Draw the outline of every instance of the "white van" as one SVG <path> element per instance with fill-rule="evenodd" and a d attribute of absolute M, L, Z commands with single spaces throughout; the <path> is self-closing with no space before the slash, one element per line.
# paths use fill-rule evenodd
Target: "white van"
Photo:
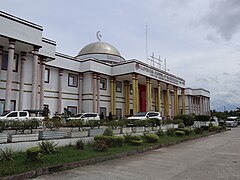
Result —
<path fill-rule="evenodd" d="M 237 127 L 238 123 L 238 118 L 234 116 L 230 117 L 228 117 L 226 121 L 226 126 L 229 127 Z"/>

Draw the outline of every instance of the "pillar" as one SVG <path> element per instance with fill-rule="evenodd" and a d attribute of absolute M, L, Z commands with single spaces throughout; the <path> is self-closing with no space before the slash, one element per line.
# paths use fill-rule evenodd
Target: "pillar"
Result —
<path fill-rule="evenodd" d="M 0 46 L 0 76 L 1 74 L 1 70 L 3 58 L 3 46 Z"/>
<path fill-rule="evenodd" d="M 111 76 L 110 83 L 110 111 L 112 114 L 113 116 L 113 110 L 114 106 L 113 108 L 114 104 L 113 106 L 114 102 L 113 100 L 114 96 L 114 92 L 113 94 L 114 88 L 114 84 L 113 86 L 114 80 L 113 76 L 112 78 Z"/>
<path fill-rule="evenodd" d="M 36 109 L 37 105 L 36 102 L 37 104 L 37 96 L 38 80 L 38 73 L 37 69 L 38 65 L 38 52 L 39 48 L 35 47 L 34 46 L 33 55 L 32 70 L 32 92 L 31 103 L 31 107 L 32 109 Z"/>
<path fill-rule="evenodd" d="M 182 103 L 182 113 L 184 116 L 185 112 L 185 89 L 183 88 L 181 89 Z"/>
<path fill-rule="evenodd" d="M 149 79 L 149 111 L 152 111 L 152 86 L 151 79 Z"/>
<path fill-rule="evenodd" d="M 11 106 L 11 94 L 12 80 L 14 60 L 14 53 L 15 45 L 15 41 L 11 39 L 9 39 L 8 57 L 8 61 L 7 76 L 6 88 L 5 97 L 5 107 L 4 111 L 9 111 Z"/>
<path fill-rule="evenodd" d="M 137 105 L 136 98 L 137 94 L 136 89 L 136 83 L 135 74 L 132 74 L 132 89 L 133 93 L 132 91 L 133 105 L 133 114 L 136 114 L 137 112 Z"/>
<path fill-rule="evenodd" d="M 129 116 L 130 114 L 130 85 L 129 81 L 124 81 L 124 93 L 125 107 L 125 116 Z"/>
<path fill-rule="evenodd" d="M 166 118 L 170 117 L 169 110 L 169 99 L 170 93 L 169 86 L 170 85 L 166 84 L 166 91 L 164 91 L 164 114 Z"/>
<path fill-rule="evenodd" d="M 79 73 L 79 78 L 78 93 L 78 113 L 81 113 L 83 109 L 82 97 L 83 91 L 83 77 L 82 73 Z"/>
<path fill-rule="evenodd" d="M 97 113 L 100 114 L 100 77 L 101 76 L 97 75 Z"/>
<path fill-rule="evenodd" d="M 160 82 L 158 82 L 157 95 L 157 111 L 160 112 L 161 112 L 161 86 Z"/>
<path fill-rule="evenodd" d="M 176 86 L 174 86 L 174 116 L 177 116 L 178 114 L 178 87 Z"/>
<path fill-rule="evenodd" d="M 95 73 L 93 73 L 92 86 L 93 100 L 93 112 L 97 113 L 96 112 L 97 110 L 96 109 L 96 78 L 97 78 Z"/>
<path fill-rule="evenodd" d="M 40 76 L 40 99 L 39 108 L 41 109 L 45 108 L 43 107 L 44 101 L 44 89 L 45 81 L 44 83 L 45 79 L 45 70 L 46 64 L 45 66 L 46 60 L 44 57 L 41 57 L 40 64 L 41 64 L 40 69 L 40 73 L 41 71 Z"/>
<path fill-rule="evenodd" d="M 59 69 L 58 85 L 58 108 L 57 109 L 59 114 L 61 114 L 62 110 L 62 83 L 63 79 L 62 81 L 63 77 L 63 70 L 61 69 Z"/>
<path fill-rule="evenodd" d="M 112 115 L 116 116 L 116 78 L 114 78 L 113 83 L 113 111 Z"/>
<path fill-rule="evenodd" d="M 20 81 L 19 96 L 19 101 L 18 110 L 21 110 L 19 111 L 23 110 L 23 104 L 24 88 L 24 84 L 25 68 L 25 64 L 24 66 L 26 59 L 26 52 L 21 52 L 21 65 L 20 69 L 21 67 L 20 74 Z"/>
<path fill-rule="evenodd" d="M 150 111 L 151 109 L 151 104 L 150 97 L 151 99 L 150 88 L 150 79 L 148 78 L 146 78 L 146 94 L 147 106 L 146 110 L 147 108 L 147 111 Z"/>
<path fill-rule="evenodd" d="M 139 97 L 139 93 L 138 80 L 138 75 L 135 75 L 135 81 L 136 95 L 136 111 L 139 112 L 140 108 Z"/>

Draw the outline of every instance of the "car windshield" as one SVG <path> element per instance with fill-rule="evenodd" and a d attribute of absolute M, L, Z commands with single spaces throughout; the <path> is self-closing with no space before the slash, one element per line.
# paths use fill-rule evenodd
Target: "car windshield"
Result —
<path fill-rule="evenodd" d="M 138 112 L 140 113 L 136 113 L 133 117 L 141 117 L 146 116 L 147 112 Z"/>
<path fill-rule="evenodd" d="M 79 113 L 81 114 L 78 114 L 72 117 L 80 117 L 84 114 L 83 113 Z"/>

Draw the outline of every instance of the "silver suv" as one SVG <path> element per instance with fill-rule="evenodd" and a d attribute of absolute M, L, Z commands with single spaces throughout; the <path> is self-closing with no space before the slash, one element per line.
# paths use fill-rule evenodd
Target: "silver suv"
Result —
<path fill-rule="evenodd" d="M 100 118 L 98 114 L 96 113 L 89 112 L 87 113 L 81 113 L 77 114 L 74 116 L 67 119 L 68 120 L 76 119 L 77 120 L 83 120 L 85 122 L 89 120 L 100 120 Z"/>

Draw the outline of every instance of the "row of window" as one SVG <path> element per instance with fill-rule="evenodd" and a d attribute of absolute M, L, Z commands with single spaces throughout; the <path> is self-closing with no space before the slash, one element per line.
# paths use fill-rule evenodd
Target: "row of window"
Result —
<path fill-rule="evenodd" d="M 78 87 L 78 75 L 69 73 L 68 76 L 68 86 L 73 87 Z M 7 70 L 8 64 L 8 54 L 7 52 L 3 52 L 3 55 L 1 67 L 2 70 Z M 100 81 L 100 89 L 103 90 L 107 90 L 107 79 L 103 78 L 101 78 Z M 50 81 L 50 70 L 51 69 L 47 68 L 45 70 L 45 77 L 44 81 L 45 83 L 49 83 Z M 18 71 L 18 56 L 16 53 L 14 56 L 14 60 L 13 71 L 16 72 Z M 116 83 L 116 92 L 122 93 L 122 82 L 118 81 Z"/>

